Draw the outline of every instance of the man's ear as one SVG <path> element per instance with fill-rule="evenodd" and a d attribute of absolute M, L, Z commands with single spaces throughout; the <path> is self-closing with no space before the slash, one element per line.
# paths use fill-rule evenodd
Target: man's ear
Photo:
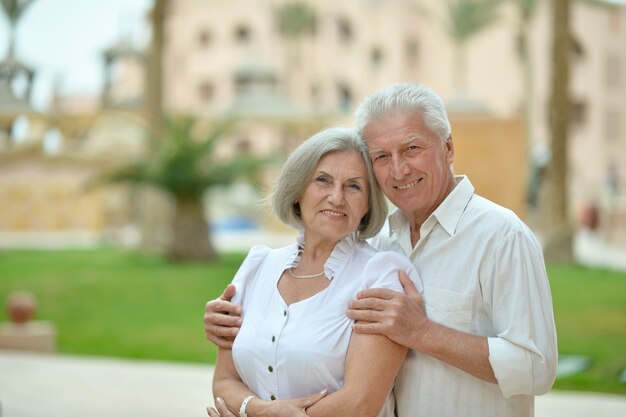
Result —
<path fill-rule="evenodd" d="M 454 145 L 452 137 L 452 135 L 449 135 L 444 144 L 444 148 L 446 153 L 446 160 L 448 165 L 452 165 L 454 161 Z"/>

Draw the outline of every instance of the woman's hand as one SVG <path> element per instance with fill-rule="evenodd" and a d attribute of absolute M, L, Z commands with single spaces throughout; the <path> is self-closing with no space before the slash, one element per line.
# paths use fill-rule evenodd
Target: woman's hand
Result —
<path fill-rule="evenodd" d="M 248 403 L 247 414 L 251 417 L 308 417 L 305 410 L 316 403 L 327 395 L 326 389 L 321 392 L 313 394 L 309 396 L 284 400 L 266 401 L 256 398 Z M 227 408 L 225 403 L 222 399 L 218 397 L 215 402 L 217 408 L 207 407 L 207 412 L 210 417 L 238 417 Z"/>
<path fill-rule="evenodd" d="M 316 403 L 327 395 L 327 391 L 326 389 L 321 392 L 313 394 L 309 396 L 283 400 L 268 401 L 264 401 L 257 399 L 250 402 L 248 408 L 250 411 L 249 416 L 254 417 L 308 417 L 305 410 Z"/>
<path fill-rule="evenodd" d="M 217 409 L 210 407 L 206 408 L 207 412 L 210 417 L 239 417 L 234 414 L 227 408 L 225 403 L 222 399 L 218 397 L 215 402 Z"/>

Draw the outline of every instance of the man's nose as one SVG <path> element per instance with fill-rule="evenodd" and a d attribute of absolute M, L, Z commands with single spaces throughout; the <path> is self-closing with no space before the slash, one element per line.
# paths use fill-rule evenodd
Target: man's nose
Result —
<path fill-rule="evenodd" d="M 409 172 L 408 166 L 403 158 L 397 156 L 393 156 L 391 162 L 390 166 L 391 174 L 393 178 L 398 180 L 403 178 Z"/>

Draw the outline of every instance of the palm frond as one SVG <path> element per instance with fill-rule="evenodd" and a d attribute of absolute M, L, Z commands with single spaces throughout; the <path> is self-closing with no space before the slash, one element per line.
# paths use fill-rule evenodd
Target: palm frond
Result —
<path fill-rule="evenodd" d="M 213 186 L 230 184 L 240 177 L 248 176 L 266 164 L 267 160 L 245 155 L 238 155 L 230 159 L 223 160 L 215 157 L 215 147 L 233 125 L 233 121 L 226 121 L 211 128 L 206 134 L 199 138 L 193 133 L 198 124 L 191 118 L 166 119 L 165 125 L 165 136 L 158 142 L 159 146 L 153 153 L 143 160 L 117 169 L 100 177 L 96 184 L 127 182 L 149 184 L 162 189 L 178 197 L 196 199 L 200 199 L 205 190 Z"/>
<path fill-rule="evenodd" d="M 26 9 L 30 5 L 35 1 L 33 0 L 0 0 L 0 4 L 11 25 L 15 26 Z"/>

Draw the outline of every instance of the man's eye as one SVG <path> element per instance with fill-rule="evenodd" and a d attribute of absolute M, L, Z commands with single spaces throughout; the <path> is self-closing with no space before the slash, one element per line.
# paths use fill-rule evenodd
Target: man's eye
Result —
<path fill-rule="evenodd" d="M 384 154 L 379 154 L 381 155 L 377 155 L 374 157 L 374 161 L 380 161 L 386 159 L 387 156 Z"/>
<path fill-rule="evenodd" d="M 315 181 L 323 183 L 327 183 L 328 181 L 329 180 L 325 177 L 320 176 L 315 179 Z"/>

